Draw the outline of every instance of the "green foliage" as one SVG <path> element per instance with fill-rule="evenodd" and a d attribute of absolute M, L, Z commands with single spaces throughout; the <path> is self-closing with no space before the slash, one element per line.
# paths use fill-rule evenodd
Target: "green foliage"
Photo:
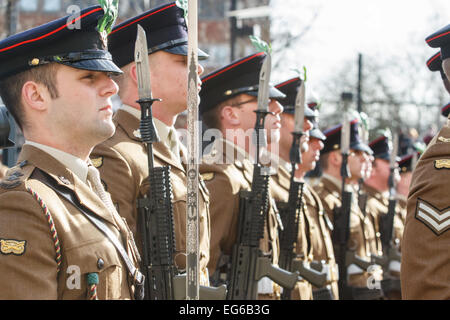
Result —
<path fill-rule="evenodd" d="M 103 8 L 104 12 L 104 16 L 99 20 L 98 25 L 97 27 L 99 32 L 101 32 L 105 31 L 109 34 L 117 18 L 118 14 L 118 4 L 119 0 L 99 0 L 99 5 Z"/>
<path fill-rule="evenodd" d="M 187 19 L 188 11 L 188 0 L 177 0 L 176 3 L 176 4 L 179 8 L 183 9 L 184 13 L 184 18 Z"/>
<path fill-rule="evenodd" d="M 251 35 L 249 37 L 253 45 L 257 50 L 257 51 L 264 52 L 268 54 L 271 54 L 272 50 L 271 45 L 261 39 L 255 36 Z"/>

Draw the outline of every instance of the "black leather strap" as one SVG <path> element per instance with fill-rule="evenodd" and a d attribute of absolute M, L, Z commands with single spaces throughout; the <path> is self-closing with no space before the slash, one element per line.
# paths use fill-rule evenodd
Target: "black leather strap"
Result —
<path fill-rule="evenodd" d="M 143 287 L 145 279 L 144 275 L 136 268 L 119 240 L 112 232 L 91 210 L 80 203 L 72 190 L 56 184 L 52 177 L 37 167 L 32 174 L 32 178 L 39 180 L 72 204 L 84 214 L 88 220 L 92 222 L 111 242 L 117 250 L 125 263 L 130 274 L 133 279 L 133 283 L 135 286 L 135 298 L 138 300 L 142 300 L 144 295 L 143 292 Z"/>

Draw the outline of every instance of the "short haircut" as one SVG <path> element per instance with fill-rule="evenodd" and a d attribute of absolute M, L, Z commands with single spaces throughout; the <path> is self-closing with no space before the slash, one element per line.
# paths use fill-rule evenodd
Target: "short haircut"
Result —
<path fill-rule="evenodd" d="M 59 65 L 56 63 L 50 63 L 50 64 L 39 66 L 11 76 L 0 81 L 0 97 L 22 131 L 25 124 L 24 113 L 22 102 L 22 88 L 27 81 L 33 81 L 44 85 L 48 90 L 52 99 L 58 98 L 59 94 L 56 85 L 56 72 Z"/>
<path fill-rule="evenodd" d="M 224 107 L 227 106 L 233 106 L 239 104 L 241 101 L 242 94 L 236 96 L 226 100 L 220 103 L 216 106 L 215 107 L 210 109 L 202 114 L 202 119 L 205 125 L 209 128 L 215 128 L 221 130 L 222 128 L 220 117 L 221 112 Z"/>

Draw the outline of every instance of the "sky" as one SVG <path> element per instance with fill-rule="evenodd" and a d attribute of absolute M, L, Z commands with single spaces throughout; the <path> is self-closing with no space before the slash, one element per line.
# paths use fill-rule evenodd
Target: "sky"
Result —
<path fill-rule="evenodd" d="M 439 50 L 430 47 L 424 42 L 427 36 L 450 23 L 450 0 L 271 0 L 270 5 L 272 6 L 271 25 L 272 45 L 274 49 L 273 60 L 277 62 L 277 58 L 282 61 L 272 72 L 271 80 L 276 83 L 298 75 L 291 69 L 306 66 L 308 75 L 308 86 L 320 95 L 320 90 L 324 88 L 323 84 L 330 76 L 341 71 L 345 62 L 353 60 L 356 68 L 359 53 L 363 54 L 363 68 L 365 56 L 374 55 L 383 59 L 395 56 L 408 59 L 407 54 L 430 57 Z M 295 36 L 305 32 L 301 38 L 292 44 L 291 48 L 282 50 L 282 56 L 276 57 L 277 41 L 276 34 L 289 29 Z M 437 117 L 440 122 L 444 121 L 443 117 L 439 118 L 437 106 L 435 112 L 429 113 L 411 112 L 411 123 L 419 123 L 424 116 L 425 127 L 430 123 L 436 123 Z M 426 58 L 423 58 L 423 71 L 427 76 Z M 395 73 L 388 75 L 395 78 Z M 437 72 L 436 77 L 440 78 Z"/>
<path fill-rule="evenodd" d="M 285 57 L 288 63 L 294 64 L 298 61 L 309 67 L 313 76 L 312 81 L 320 82 L 336 66 L 346 59 L 357 59 L 358 53 L 374 53 L 388 55 L 393 52 L 397 53 L 408 48 L 420 50 L 428 50 L 430 56 L 437 51 L 425 45 L 425 37 L 442 27 L 450 23 L 450 0 L 271 0 L 271 5 L 274 9 L 272 16 L 272 35 L 282 28 L 289 27 L 295 35 L 304 29 L 306 25 L 310 24 L 309 30 L 293 50 L 288 50 Z M 285 70 L 274 70 L 273 75 L 274 80 L 284 78 Z M 316 19 L 311 23 L 315 11 L 317 14 Z"/>

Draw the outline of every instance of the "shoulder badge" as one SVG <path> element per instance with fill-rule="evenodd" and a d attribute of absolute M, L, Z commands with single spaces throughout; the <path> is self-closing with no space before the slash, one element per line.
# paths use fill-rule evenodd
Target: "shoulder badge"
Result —
<path fill-rule="evenodd" d="M 26 245 L 26 240 L 3 239 L 0 239 L 0 252 L 5 255 L 13 254 L 14 255 L 23 255 L 25 251 Z"/>
<path fill-rule="evenodd" d="M 98 168 L 102 166 L 103 164 L 103 156 L 100 157 L 91 159 L 92 165 L 96 168 Z"/>
<path fill-rule="evenodd" d="M 434 164 L 435 168 L 439 170 L 440 169 L 450 169 L 450 159 L 442 159 L 438 160 L 435 160 Z"/>
<path fill-rule="evenodd" d="M 204 181 L 209 181 L 213 179 L 215 174 L 213 173 L 215 172 L 209 172 L 207 173 L 202 173 L 201 176 Z"/>
<path fill-rule="evenodd" d="M 0 187 L 4 188 L 5 189 L 11 189 L 16 187 L 21 184 L 21 179 L 20 178 L 24 175 L 17 166 L 12 168 L 11 168 L 7 171 L 5 176 L 3 179 L 0 183 Z"/>
<path fill-rule="evenodd" d="M 442 210 L 438 209 L 429 203 L 419 198 L 417 201 L 415 217 L 422 222 L 434 232 L 435 234 L 439 236 L 450 228 L 450 208 L 448 207 Z"/>

